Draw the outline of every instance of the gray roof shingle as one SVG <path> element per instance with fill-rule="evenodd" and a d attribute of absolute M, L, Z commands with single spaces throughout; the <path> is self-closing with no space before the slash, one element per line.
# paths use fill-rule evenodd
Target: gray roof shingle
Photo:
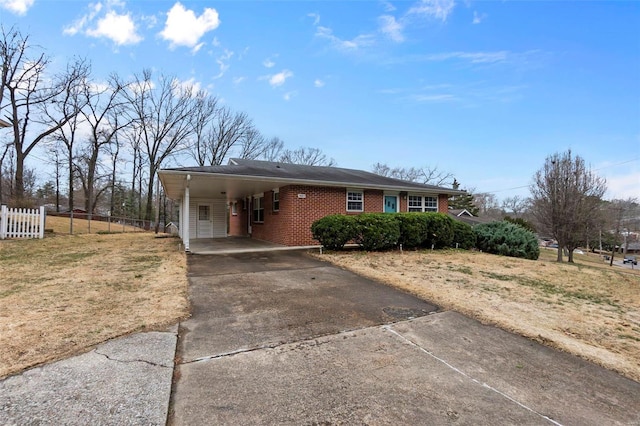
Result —
<path fill-rule="evenodd" d="M 457 194 L 462 192 L 453 189 L 407 181 L 386 177 L 365 171 L 335 167 L 313 166 L 285 163 L 242 159 L 231 159 L 228 165 L 170 168 L 165 170 L 229 175 L 287 179 L 294 181 L 309 181 L 317 184 L 322 182 L 355 186 L 361 185 L 372 186 L 378 186 L 382 188 L 400 188 L 413 189 L 421 191 L 428 191 L 446 194 Z"/>

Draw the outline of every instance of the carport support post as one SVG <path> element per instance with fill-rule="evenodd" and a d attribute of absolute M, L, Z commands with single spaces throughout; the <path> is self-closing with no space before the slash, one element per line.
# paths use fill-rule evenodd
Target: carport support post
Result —
<path fill-rule="evenodd" d="M 189 244 L 189 202 L 190 204 L 189 195 L 189 183 L 191 176 L 187 174 L 187 181 L 185 189 L 184 199 L 183 214 L 183 222 L 184 228 L 182 234 L 183 241 L 185 249 L 185 253 L 190 251 Z"/>

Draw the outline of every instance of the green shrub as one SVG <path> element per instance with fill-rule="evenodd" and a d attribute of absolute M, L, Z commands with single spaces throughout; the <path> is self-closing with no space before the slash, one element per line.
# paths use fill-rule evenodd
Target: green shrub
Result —
<path fill-rule="evenodd" d="M 354 216 L 337 214 L 330 215 L 315 221 L 311 227 L 312 234 L 314 239 L 320 242 L 321 245 L 330 250 L 341 250 L 347 242 L 355 238 L 357 229 Z"/>
<path fill-rule="evenodd" d="M 518 225 L 504 221 L 477 225 L 473 228 L 477 236 L 477 248 L 482 251 L 507 256 L 524 258 L 534 260 L 538 258 L 539 254 L 539 248 L 536 236 L 531 232 Z"/>
<path fill-rule="evenodd" d="M 394 214 L 376 213 L 362 214 L 355 217 L 356 226 L 357 230 L 355 240 L 364 250 L 371 251 L 388 249 L 396 246 L 400 237 L 400 229 L 399 222 Z"/>
<path fill-rule="evenodd" d="M 400 230 L 399 244 L 401 244 L 406 248 L 414 248 L 423 246 L 426 236 L 427 231 L 426 226 L 426 222 L 423 217 L 423 213 L 412 213 L 399 213 L 395 214 L 399 224 Z"/>
<path fill-rule="evenodd" d="M 446 214 L 432 212 L 422 213 L 423 220 L 425 221 L 426 234 L 422 245 L 428 248 L 443 248 L 451 246 L 454 236 L 454 220 Z"/>
<path fill-rule="evenodd" d="M 464 249 L 468 250 L 474 248 L 476 245 L 476 234 L 471 226 L 465 223 L 455 220 L 453 222 L 453 226 L 454 236 L 452 245 L 455 247 L 458 243 L 458 247 Z"/>

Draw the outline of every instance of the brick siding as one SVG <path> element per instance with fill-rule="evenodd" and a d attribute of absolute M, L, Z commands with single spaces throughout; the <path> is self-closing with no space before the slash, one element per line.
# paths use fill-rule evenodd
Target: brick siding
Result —
<path fill-rule="evenodd" d="M 247 213 L 252 219 L 252 238 L 269 241 L 288 246 L 295 246 L 318 245 L 317 241 L 313 239 L 310 228 L 314 221 L 331 214 L 343 214 L 356 215 L 363 212 L 347 212 L 346 188 L 305 186 L 301 185 L 292 185 L 279 188 L 279 211 L 273 212 L 273 191 L 264 192 L 264 223 L 253 223 L 253 211 L 242 209 L 242 200 L 238 200 L 237 216 L 230 215 L 230 235 L 247 235 Z M 364 213 L 384 212 L 384 192 L 380 190 L 364 190 Z M 440 212 L 447 212 L 449 198 L 445 195 L 438 195 L 438 208 Z M 401 193 L 399 197 L 400 211 L 407 212 L 407 200 L 406 193 Z"/>

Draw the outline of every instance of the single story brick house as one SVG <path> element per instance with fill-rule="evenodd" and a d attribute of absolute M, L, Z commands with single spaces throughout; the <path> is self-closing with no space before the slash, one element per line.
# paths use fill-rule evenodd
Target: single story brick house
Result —
<path fill-rule="evenodd" d="M 191 239 L 228 237 L 232 236 L 247 236 L 288 246 L 305 246 L 319 244 L 312 237 L 310 226 L 316 220 L 330 214 L 356 214 L 375 212 L 385 212 L 430 211 L 448 213 L 448 196 L 462 194 L 458 190 L 389 178 L 365 171 L 333 167 L 312 166 L 242 159 L 231 159 L 227 165 L 162 169 L 159 173 L 159 178 L 168 197 L 179 202 L 180 209 L 179 234 L 188 252 Z"/>

